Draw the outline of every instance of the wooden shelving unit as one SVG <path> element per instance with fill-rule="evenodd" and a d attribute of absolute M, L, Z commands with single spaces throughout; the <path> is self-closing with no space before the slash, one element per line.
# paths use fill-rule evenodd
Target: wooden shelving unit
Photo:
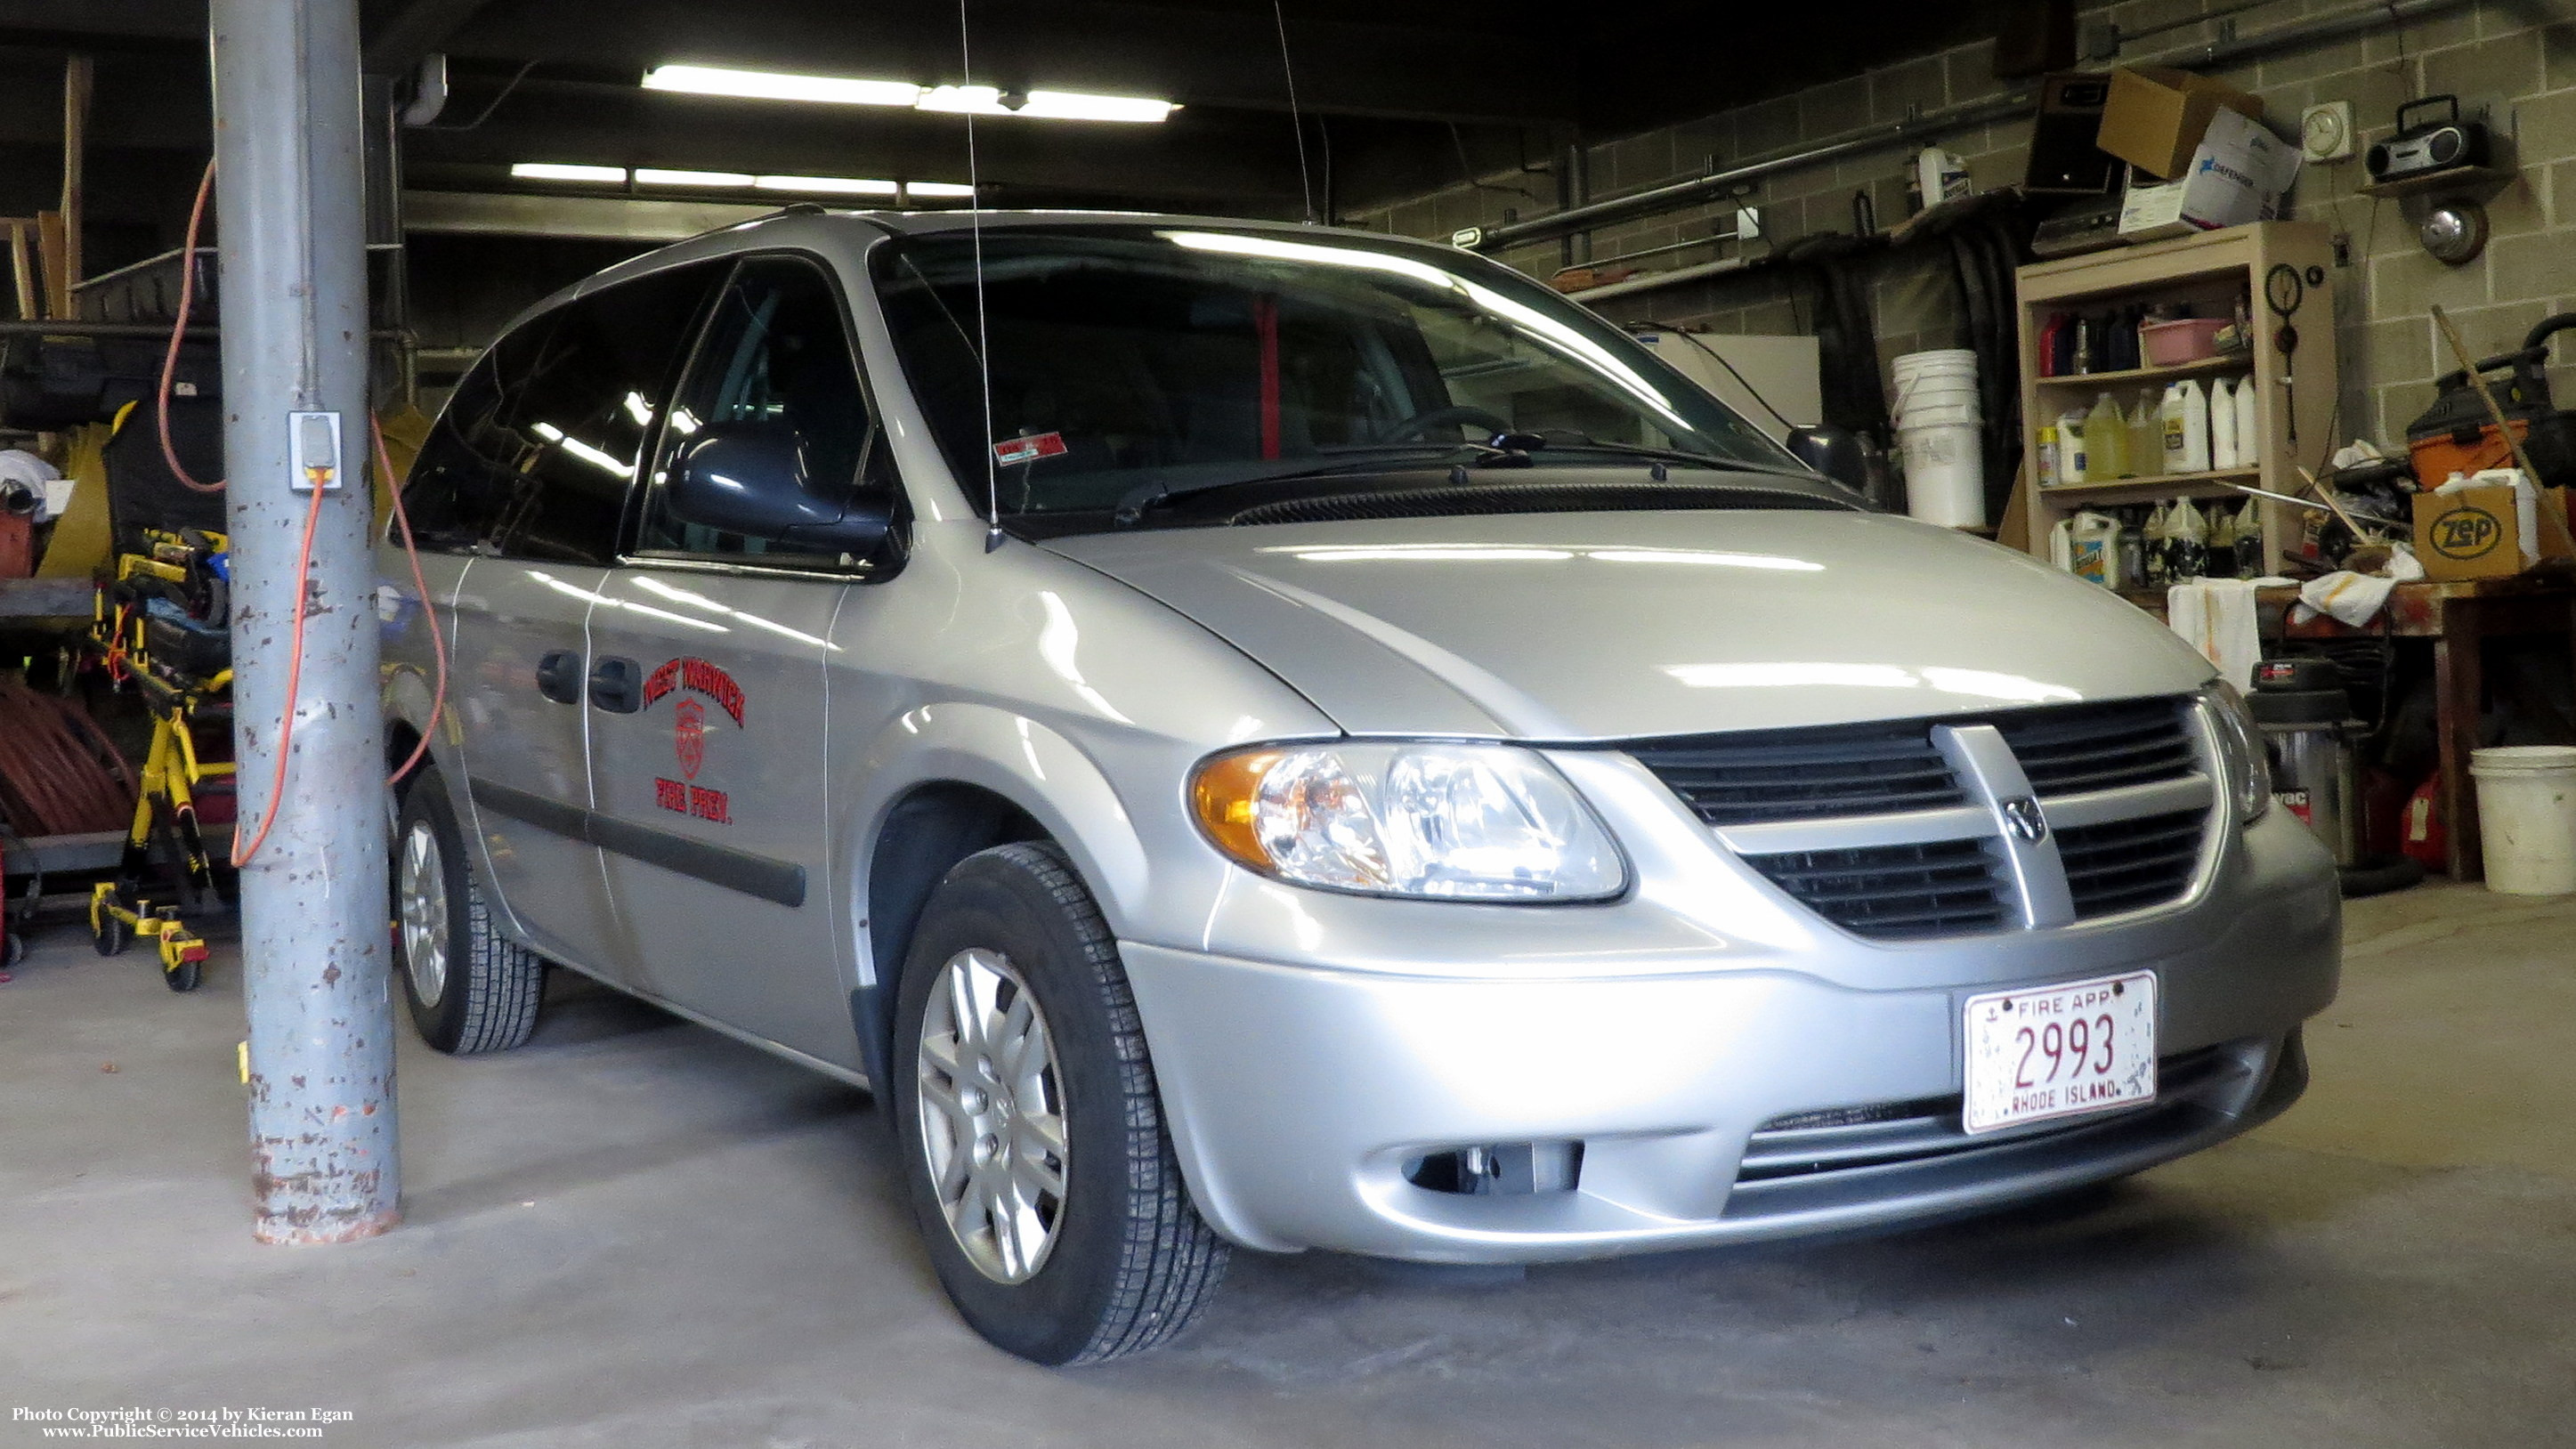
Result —
<path fill-rule="evenodd" d="M 2258 463 L 2249 468 L 2186 474 L 2150 474 L 2113 481 L 2026 489 L 2030 550 L 2046 559 L 2053 525 L 2080 509 L 2122 506 L 2179 497 L 2244 499 L 2233 483 L 2289 495 L 2303 490 L 2297 467 L 2319 468 L 2334 446 L 2326 431 L 2338 392 L 2330 241 L 2326 227 L 2314 223 L 2268 222 L 2032 265 L 2018 271 L 2025 456 L 2037 457 L 2039 429 L 2070 409 L 2088 409 L 2101 392 L 2156 388 L 2186 377 L 2252 376 L 2257 387 Z M 2199 316 L 2231 316 L 2239 296 L 2249 297 L 2254 335 L 2250 349 L 2181 365 L 2044 377 L 2039 375 L 2038 337 L 2050 313 L 2103 311 L 2161 299 L 2190 302 Z M 2309 285 L 2294 318 L 2300 345 L 2286 360 L 2277 350 L 2278 319 L 2265 303 L 2264 280 L 2273 267 L 2285 264 L 2326 279 Z M 2258 499 L 2264 527 L 2267 572 L 2279 569 L 2282 542 L 2302 511 L 2286 504 Z"/>

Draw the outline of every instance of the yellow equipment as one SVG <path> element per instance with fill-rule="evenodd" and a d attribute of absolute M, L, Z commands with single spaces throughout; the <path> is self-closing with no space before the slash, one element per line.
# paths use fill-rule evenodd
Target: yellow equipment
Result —
<path fill-rule="evenodd" d="M 119 555 L 115 584 L 101 588 L 95 603 L 91 645 L 94 660 L 119 683 L 131 683 L 154 719 L 154 731 L 116 881 L 95 886 L 89 912 L 94 944 L 102 956 L 122 953 L 136 936 L 155 937 L 167 984 L 175 991 L 195 990 L 208 952 L 205 941 L 181 922 L 180 911 L 216 901 L 212 865 L 199 820 L 200 794 L 229 794 L 234 763 L 200 758 L 198 729 L 220 724 L 229 744 L 228 592 L 221 561 L 229 546 L 222 535 L 194 529 L 176 533 L 144 530 L 144 552 Z M 140 893 L 159 844 L 178 903 L 148 901 Z"/>

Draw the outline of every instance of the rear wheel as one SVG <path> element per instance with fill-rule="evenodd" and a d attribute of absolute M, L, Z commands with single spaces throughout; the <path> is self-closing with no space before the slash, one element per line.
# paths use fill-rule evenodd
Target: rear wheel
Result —
<path fill-rule="evenodd" d="M 444 784 L 433 769 L 424 768 L 406 793 L 392 854 L 396 944 L 405 993 L 416 1028 L 429 1046 L 455 1055 L 507 1050 L 524 1043 L 535 1027 L 544 983 L 543 960 L 503 937 L 469 868 L 464 844 Z"/>
<path fill-rule="evenodd" d="M 928 904 L 911 945 L 899 995 L 891 1109 L 915 1215 L 941 1283 L 970 1326 L 1005 1351 L 1049 1366 L 1093 1362 L 1155 1347 L 1180 1332 L 1214 1295 L 1229 1253 L 1190 1203 L 1167 1132 L 1139 1018 L 1113 940 L 1091 897 L 1053 845 L 1013 844 L 977 853 L 950 872 Z"/>

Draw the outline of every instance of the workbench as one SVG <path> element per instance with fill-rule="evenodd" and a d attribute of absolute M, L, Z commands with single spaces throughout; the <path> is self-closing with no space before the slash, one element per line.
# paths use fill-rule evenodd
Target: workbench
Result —
<path fill-rule="evenodd" d="M 2300 623 L 2291 621 L 2299 590 L 2292 585 L 2257 589 L 2258 629 L 2263 640 L 2325 640 L 2392 637 L 2433 641 L 2440 773 L 2439 804 L 2447 832 L 2447 872 L 2455 881 L 2479 881 L 2483 874 L 2479 816 L 2469 765 L 2483 713 L 2483 644 L 2489 638 L 2557 633 L 2576 640 L 2576 579 L 2561 575 L 2435 583 L 2423 581 L 2395 585 L 2381 614 L 2359 629 L 2320 614 Z M 2161 621 L 2167 616 L 2162 594 L 2127 594 Z"/>

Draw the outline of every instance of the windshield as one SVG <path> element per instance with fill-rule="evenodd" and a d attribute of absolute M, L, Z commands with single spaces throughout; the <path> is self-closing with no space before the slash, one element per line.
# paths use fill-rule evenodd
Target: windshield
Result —
<path fill-rule="evenodd" d="M 1616 330 L 1536 284 L 1462 255 L 1454 263 L 1410 250 L 1178 227 L 1066 232 L 995 228 L 983 233 L 984 317 L 990 360 L 990 429 L 976 351 L 975 241 L 963 232 L 902 239 L 881 252 L 877 284 L 906 373 L 957 479 L 982 509 L 989 445 L 1003 515 L 1106 511 L 1143 492 L 1180 492 L 1293 474 L 1471 458 L 1506 431 L 1545 462 L 1638 466 L 1640 448 L 1685 465 L 1796 470 L 1792 457 Z"/>

